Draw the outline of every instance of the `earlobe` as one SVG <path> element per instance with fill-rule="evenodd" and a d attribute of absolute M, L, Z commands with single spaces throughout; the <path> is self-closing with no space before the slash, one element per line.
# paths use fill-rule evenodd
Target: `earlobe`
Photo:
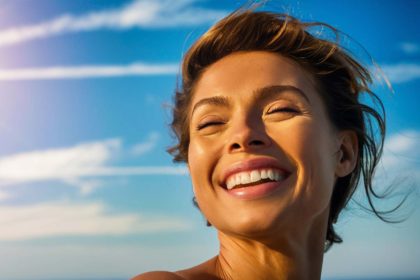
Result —
<path fill-rule="evenodd" d="M 339 132 L 339 149 L 337 154 L 336 177 L 344 177 L 350 174 L 354 169 L 356 165 L 358 158 L 358 140 L 356 132 L 348 130 Z"/>

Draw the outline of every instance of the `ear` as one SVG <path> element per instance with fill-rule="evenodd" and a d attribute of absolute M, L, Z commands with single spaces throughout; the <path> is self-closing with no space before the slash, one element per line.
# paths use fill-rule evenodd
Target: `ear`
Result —
<path fill-rule="evenodd" d="M 336 169 L 335 173 L 337 177 L 344 177 L 350 174 L 354 169 L 356 165 L 358 158 L 358 140 L 357 135 L 354 131 L 348 130 L 340 131 L 338 136 L 338 140 L 339 148 L 337 152 L 337 160 Z"/>

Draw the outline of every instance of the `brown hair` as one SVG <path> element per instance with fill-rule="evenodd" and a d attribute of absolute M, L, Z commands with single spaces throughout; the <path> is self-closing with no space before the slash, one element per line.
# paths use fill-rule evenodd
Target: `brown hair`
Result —
<path fill-rule="evenodd" d="M 380 197 L 373 189 L 372 182 L 375 169 L 381 156 L 385 133 L 385 113 L 381 100 L 368 88 L 372 81 L 369 71 L 357 61 L 338 44 L 338 31 L 329 25 L 321 23 L 304 23 L 286 14 L 279 14 L 244 9 L 233 13 L 218 22 L 196 41 L 185 55 L 182 66 L 182 85 L 175 95 L 175 105 L 173 113 L 172 129 L 179 142 L 167 150 L 173 155 L 176 162 L 186 162 L 188 157 L 189 133 L 189 120 L 187 114 L 193 94 L 194 86 L 203 71 L 209 66 L 220 59 L 232 53 L 243 51 L 266 51 L 281 55 L 295 61 L 312 74 L 316 81 L 319 93 L 324 101 L 330 121 L 339 130 L 352 130 L 357 134 L 358 142 L 358 158 L 356 166 L 353 172 L 347 176 L 338 179 L 332 193 L 326 240 L 326 250 L 334 243 L 341 243 L 343 239 L 335 232 L 334 224 L 337 220 L 342 209 L 346 206 L 361 179 L 372 211 L 381 219 L 386 219 L 382 216 L 388 212 L 377 211 L 373 204 L 373 197 Z M 309 30 L 314 27 L 326 28 L 335 34 L 336 40 L 332 41 L 314 36 Z M 378 107 L 378 111 L 372 107 L 360 102 L 362 94 L 371 98 Z"/>

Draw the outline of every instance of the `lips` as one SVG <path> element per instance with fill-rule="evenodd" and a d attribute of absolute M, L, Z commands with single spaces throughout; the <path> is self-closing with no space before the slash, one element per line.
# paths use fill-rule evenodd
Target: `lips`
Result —
<path fill-rule="evenodd" d="M 270 158 L 255 158 L 238 162 L 228 167 L 222 175 L 222 186 L 228 190 L 243 187 L 252 186 L 269 182 L 279 182 L 284 180 L 291 172 L 281 166 L 278 161 Z"/>

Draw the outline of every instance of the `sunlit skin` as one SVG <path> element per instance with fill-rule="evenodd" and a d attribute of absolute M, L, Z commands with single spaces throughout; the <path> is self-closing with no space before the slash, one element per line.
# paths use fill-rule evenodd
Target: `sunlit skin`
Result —
<path fill-rule="evenodd" d="M 192 180 L 194 193 L 203 215 L 217 230 L 220 243 L 220 250 L 217 256 L 198 266 L 168 275 L 149 274 L 150 278 L 137 279 L 320 279 L 331 194 L 337 177 L 345 176 L 353 170 L 356 161 L 357 147 L 354 133 L 347 131 L 337 131 L 328 119 L 323 102 L 316 88 L 312 75 L 292 60 L 273 53 L 255 51 L 231 54 L 214 63 L 205 70 L 194 88 L 194 95 L 188 112 L 189 118 L 190 141 L 188 152 L 188 165 Z M 244 197 L 230 194 L 226 187 L 226 171 L 236 166 L 243 166 L 256 160 L 267 162 L 267 167 L 280 168 L 285 176 L 279 182 L 271 183 L 269 191 Z M 264 184 L 256 182 L 257 189 Z"/>

